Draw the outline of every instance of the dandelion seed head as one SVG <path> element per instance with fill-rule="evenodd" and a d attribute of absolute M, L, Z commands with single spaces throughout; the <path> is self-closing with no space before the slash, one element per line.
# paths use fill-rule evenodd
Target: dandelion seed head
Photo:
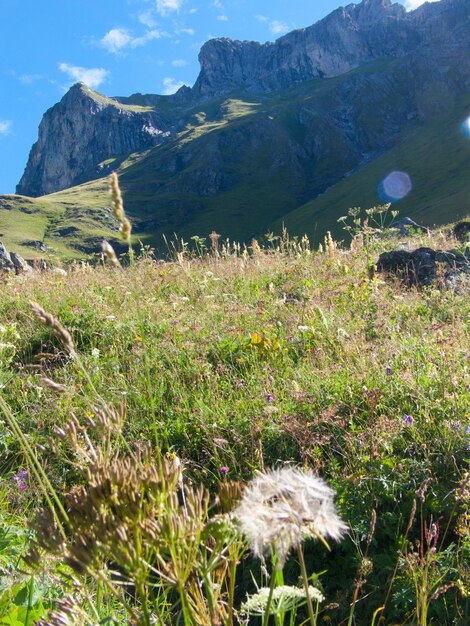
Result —
<path fill-rule="evenodd" d="M 339 541 L 347 528 L 337 514 L 333 500 L 334 492 L 324 481 L 310 472 L 291 467 L 287 467 L 259 474 L 245 491 L 241 501 L 234 513 L 255 555 L 261 558 L 267 553 L 276 553 L 279 563 L 283 564 L 291 547 L 299 545 L 306 538 L 330 537 Z"/>

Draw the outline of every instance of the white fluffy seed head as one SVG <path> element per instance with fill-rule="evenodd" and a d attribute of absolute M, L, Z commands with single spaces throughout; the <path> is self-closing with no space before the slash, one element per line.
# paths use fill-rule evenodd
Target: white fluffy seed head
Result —
<path fill-rule="evenodd" d="M 247 489 L 234 513 L 255 555 L 261 558 L 267 553 L 276 555 L 278 562 L 282 566 L 291 547 L 299 546 L 302 540 L 310 537 L 340 539 L 347 528 L 338 515 L 333 501 L 334 491 L 321 479 L 310 472 L 292 467 L 286 467 L 258 474 Z"/>

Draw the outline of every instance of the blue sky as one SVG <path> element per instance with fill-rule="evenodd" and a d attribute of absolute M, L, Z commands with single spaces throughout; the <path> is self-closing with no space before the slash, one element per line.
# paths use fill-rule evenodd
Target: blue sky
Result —
<path fill-rule="evenodd" d="M 136 92 L 164 94 L 174 92 L 183 82 L 192 86 L 199 72 L 198 52 L 203 43 L 214 36 L 263 41 L 274 40 L 290 30 L 311 25 L 339 6 L 349 3 L 338 0 L 0 0 L 0 85 L 0 193 L 13 193 L 22 174 L 43 113 L 60 99 L 74 81 L 82 80 L 104 94 L 125 96 Z M 422 4 L 424 0 L 400 0 L 410 10 Z"/>

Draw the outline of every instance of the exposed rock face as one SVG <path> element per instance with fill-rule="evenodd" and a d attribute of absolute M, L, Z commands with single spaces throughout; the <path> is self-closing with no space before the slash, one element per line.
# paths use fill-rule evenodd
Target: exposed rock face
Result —
<path fill-rule="evenodd" d="M 439 5 L 429 4 L 407 14 L 402 4 L 392 4 L 391 0 L 364 0 L 359 4 L 353 4 L 338 9 L 322 20 L 310 27 L 294 31 L 273 42 L 262 44 L 221 38 L 208 41 L 201 49 L 199 57 L 201 72 L 194 86 L 194 94 L 208 97 L 242 87 L 253 92 L 279 90 L 313 78 L 332 77 L 345 73 L 369 61 L 385 56 L 404 56 L 424 43 L 445 38 L 460 23 L 463 28 L 468 18 L 468 0 L 442 0 Z"/>
<path fill-rule="evenodd" d="M 392 4 L 391 0 L 364 0 L 339 9 L 311 27 L 294 31 L 271 43 L 264 44 L 226 39 L 211 40 L 202 47 L 200 54 L 201 72 L 193 88 L 183 87 L 170 99 L 171 107 L 162 107 L 163 96 L 136 94 L 128 98 L 105 98 L 81 84 L 75 85 L 60 102 L 46 113 L 40 126 L 38 142 L 33 146 L 25 172 L 17 188 L 19 194 L 37 196 L 60 190 L 105 175 L 131 153 L 145 150 L 172 139 L 207 99 L 226 96 L 234 90 L 267 99 L 280 91 L 313 79 L 326 88 L 320 94 L 300 99 L 297 106 L 288 111 L 289 120 L 261 115 L 243 125 L 225 128 L 196 144 L 180 142 L 155 157 L 143 191 L 140 180 L 136 182 L 137 194 L 150 188 L 153 194 L 181 194 L 181 198 L 171 199 L 184 222 L 186 211 L 197 209 L 199 200 L 224 192 L 240 180 L 244 161 L 266 168 L 266 181 L 283 169 L 285 176 L 296 188 L 290 209 L 324 191 L 348 174 L 383 153 L 410 120 L 427 121 L 451 110 L 457 98 L 470 90 L 470 31 L 469 0 L 446 0 L 424 5 L 407 14 L 402 4 Z M 362 72 L 350 71 L 380 58 L 370 70 Z M 262 145 L 269 146 L 269 155 L 263 159 L 259 157 Z M 148 224 L 156 223 L 152 214 Z"/>
<path fill-rule="evenodd" d="M 109 164 L 113 167 L 131 153 L 144 150 L 158 144 L 168 135 L 168 131 L 161 119 L 151 108 L 122 104 L 115 100 L 101 96 L 82 83 L 77 83 L 67 93 L 60 102 L 46 112 L 40 125 L 38 142 L 32 147 L 26 170 L 16 190 L 20 195 L 40 196 L 87 181 L 107 174 L 106 160 L 117 159 Z"/>
<path fill-rule="evenodd" d="M 383 55 L 399 52 L 401 48 L 415 46 L 419 39 L 403 6 L 398 4 L 392 5 L 391 0 L 365 0 L 359 5 L 352 4 L 344 8 L 339 8 L 324 19 L 310 27 L 294 31 L 275 41 L 263 44 L 252 42 L 230 40 L 225 38 L 210 40 L 202 47 L 199 57 L 201 71 L 194 87 L 194 92 L 205 97 L 243 86 L 253 91 L 276 91 L 313 78 L 330 77 L 344 73 L 366 62 Z"/>

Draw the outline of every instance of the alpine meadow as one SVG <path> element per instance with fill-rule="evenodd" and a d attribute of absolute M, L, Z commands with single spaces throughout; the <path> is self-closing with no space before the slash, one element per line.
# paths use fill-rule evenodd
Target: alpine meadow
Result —
<path fill-rule="evenodd" d="M 58 103 L 45 112 L 16 192 L 0 198 L 0 624 L 19 626 L 468 626 L 470 619 L 470 12 L 469 0 L 394 3 L 390 0 L 364 0 L 338 8 L 318 22 L 265 43 L 220 37 L 207 40 L 199 52 L 200 73 L 193 86 L 175 86 L 175 93 L 106 96 L 84 80 L 71 85 Z M 183 20 L 203 10 L 202 2 L 132 0 L 141 22 L 154 30 L 139 38 L 116 25 L 103 41 L 117 58 L 154 41 L 176 46 L 158 20 L 176 24 L 178 36 L 191 35 Z M 280 34 L 284 23 L 258 14 L 254 19 Z M 236 8 L 214 1 L 222 25 Z M 82 45 L 102 46 L 88 37 Z"/>

